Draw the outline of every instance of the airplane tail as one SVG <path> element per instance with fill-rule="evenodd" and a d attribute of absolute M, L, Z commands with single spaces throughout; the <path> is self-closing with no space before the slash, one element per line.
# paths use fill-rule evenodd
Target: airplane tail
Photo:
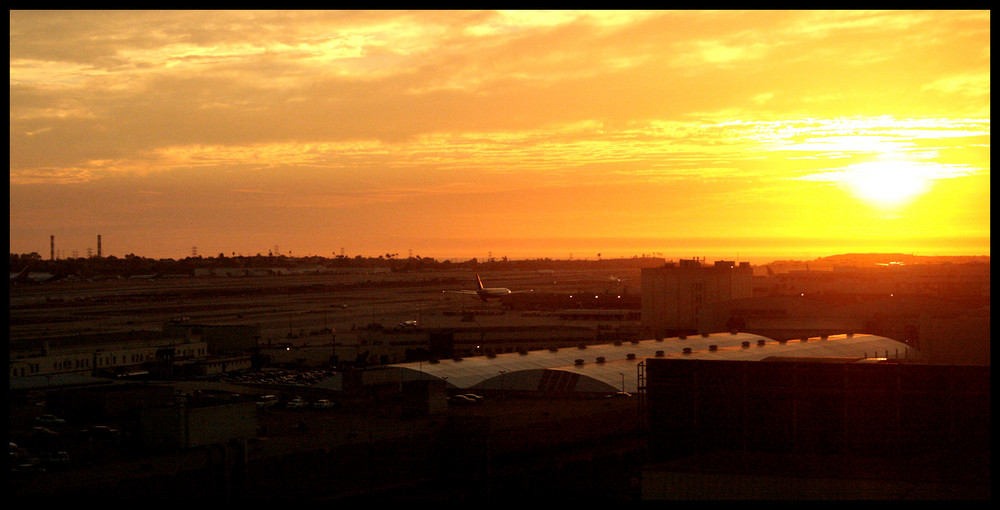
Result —
<path fill-rule="evenodd" d="M 10 278 L 10 282 L 13 283 L 17 282 L 18 283 L 22 282 L 29 281 L 28 272 L 31 266 L 31 263 L 29 263 L 19 272 L 15 274 L 11 274 Z"/>
<path fill-rule="evenodd" d="M 483 290 L 484 288 L 483 284 L 482 284 L 480 276 L 477 273 L 476 277 L 478 285 L 479 290 Z"/>

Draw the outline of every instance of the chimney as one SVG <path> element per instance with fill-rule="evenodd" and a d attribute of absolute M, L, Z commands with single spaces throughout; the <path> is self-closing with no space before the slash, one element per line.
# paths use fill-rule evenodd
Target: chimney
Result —
<path fill-rule="evenodd" d="M 55 260 L 54 243 L 54 235 L 50 235 L 50 260 Z"/>
<path fill-rule="evenodd" d="M 99 258 L 103 257 L 102 256 L 101 235 L 97 235 L 97 257 Z"/>

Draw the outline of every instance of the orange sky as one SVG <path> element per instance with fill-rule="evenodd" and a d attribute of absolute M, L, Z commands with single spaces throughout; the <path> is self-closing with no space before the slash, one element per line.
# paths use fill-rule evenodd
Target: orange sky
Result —
<path fill-rule="evenodd" d="M 104 255 L 174 258 L 216 254 L 369 255 L 392 253 L 430 257 L 587 258 L 657 254 L 670 258 L 703 256 L 764 262 L 777 258 L 809 258 L 848 252 L 894 251 L 927 255 L 990 255 L 990 15 L 988 11 L 666 11 L 636 12 L 534 11 L 118 12 L 11 11 L 10 16 L 10 251 L 48 256 L 50 234 L 61 257 L 85 256 L 101 234 Z"/>

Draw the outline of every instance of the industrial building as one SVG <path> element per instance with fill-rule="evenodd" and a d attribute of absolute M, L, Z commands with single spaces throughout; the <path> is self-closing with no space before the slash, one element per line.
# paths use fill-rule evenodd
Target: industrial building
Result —
<path fill-rule="evenodd" d="M 227 403 L 209 402 L 200 402 L 187 396 L 179 396 L 169 405 L 153 406 L 145 407 L 139 410 L 139 427 L 142 446 L 149 449 L 167 449 L 190 448 L 253 439 L 257 434 L 257 424 L 256 407 L 254 402 L 233 402 Z"/>
<path fill-rule="evenodd" d="M 525 326 L 509 325 L 482 327 L 473 326 L 428 328 L 418 325 L 411 328 L 389 328 L 375 327 L 340 333 L 336 339 L 335 355 L 338 360 L 356 363 L 360 365 L 385 365 L 419 359 L 464 357 L 546 349 L 550 347 L 568 347 L 596 342 L 597 334 L 592 327 L 566 325 L 560 326 Z"/>
<path fill-rule="evenodd" d="M 989 363 L 990 341 L 989 308 L 970 309 L 955 301 L 932 296 L 890 295 L 860 299 L 848 298 L 841 301 L 806 295 L 771 295 L 729 300 L 716 303 L 702 312 L 700 325 L 714 331 L 733 329 L 750 332 L 775 339 L 793 339 L 849 332 L 863 332 L 896 340 L 918 349 L 923 362 L 978 365 Z"/>
<path fill-rule="evenodd" d="M 858 363 L 843 359 L 800 357 L 769 363 L 739 361 L 722 363 L 705 360 L 650 359 L 645 367 L 649 462 L 643 473 L 643 499 L 823 499 L 827 500 L 892 499 L 990 499 L 990 367 L 886 362 Z"/>
<path fill-rule="evenodd" d="M 640 363 L 650 358 L 702 360 L 759 361 L 784 357 L 829 358 L 862 362 L 875 359 L 886 360 L 916 360 L 919 354 L 906 344 L 888 338 L 871 335 L 845 334 L 785 341 L 777 341 L 756 334 L 727 332 L 629 342 L 622 342 L 473 357 L 445 359 L 429 362 L 414 362 L 392 365 L 369 376 L 373 384 L 378 376 L 385 382 L 405 382 L 417 380 L 443 380 L 450 389 L 469 390 L 561 393 L 591 393 L 636 392 L 641 388 Z"/>
<path fill-rule="evenodd" d="M 717 261 L 711 266 L 704 265 L 700 259 L 682 260 L 677 264 L 668 263 L 661 267 L 641 269 L 642 305 L 642 324 L 653 336 L 663 337 L 686 333 L 698 333 L 710 331 L 702 321 L 703 311 L 719 302 L 753 296 L 753 271 L 749 263 L 744 262 L 737 265 L 735 261 Z"/>
<path fill-rule="evenodd" d="M 133 331 L 35 339 L 12 344 L 10 358 L 10 379 L 12 388 L 46 387 L 72 376 L 83 377 L 116 377 L 155 372 L 159 376 L 187 375 L 201 376 L 251 368 L 251 352 L 259 335 L 257 328 L 248 326 L 188 326 L 166 325 L 162 331 Z"/>

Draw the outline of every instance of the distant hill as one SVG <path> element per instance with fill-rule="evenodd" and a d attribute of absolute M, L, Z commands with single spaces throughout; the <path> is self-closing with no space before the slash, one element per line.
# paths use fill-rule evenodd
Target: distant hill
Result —
<path fill-rule="evenodd" d="M 894 262 L 910 265 L 919 264 L 937 264 L 950 263 L 954 264 L 977 263 L 990 263 L 990 256 L 926 256 L 898 253 L 849 253 L 817 258 L 814 262 L 825 265 L 852 266 L 862 267 L 867 266 L 882 265 Z"/>

